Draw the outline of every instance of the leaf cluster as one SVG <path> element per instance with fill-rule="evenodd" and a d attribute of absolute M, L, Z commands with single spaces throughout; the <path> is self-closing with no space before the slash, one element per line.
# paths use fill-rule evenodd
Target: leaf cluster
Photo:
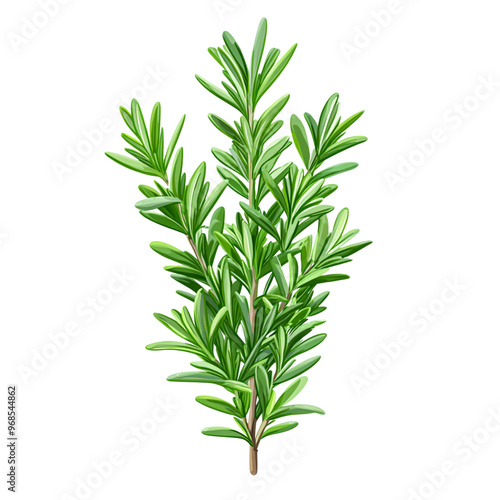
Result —
<path fill-rule="evenodd" d="M 198 382 L 218 385 L 229 393 L 229 400 L 206 395 L 195 398 L 201 405 L 233 417 L 237 428 L 211 427 L 202 430 L 207 435 L 243 439 L 256 449 L 264 437 L 294 429 L 298 422 L 276 422 L 294 415 L 325 412 L 314 405 L 291 403 L 306 385 L 307 378 L 303 375 L 319 361 L 320 355 L 298 359 L 325 341 L 326 333 L 315 333 L 324 322 L 313 318 L 324 311 L 328 291 L 317 291 L 320 285 L 350 278 L 331 269 L 351 261 L 350 257 L 372 242 L 351 242 L 359 230 L 347 230 L 349 210 L 342 208 L 330 224 L 327 217 L 335 208 L 324 201 L 338 188 L 329 179 L 358 166 L 352 162 L 323 166 L 326 161 L 346 150 L 365 141 L 366 137 L 346 137 L 347 129 L 358 120 L 362 112 L 342 121 L 338 93 L 328 99 L 317 120 L 309 113 L 304 113 L 304 122 L 294 114 L 290 122 L 290 135 L 277 136 L 284 124 L 279 117 L 290 97 L 283 95 L 257 117 L 256 106 L 287 66 L 295 50 L 296 44 L 283 54 L 275 47 L 265 53 L 267 22 L 264 18 L 259 25 L 251 57 L 247 61 L 235 39 L 227 31 L 223 35 L 223 47 L 209 48 L 209 53 L 222 68 L 223 82 L 218 87 L 199 75 L 195 76 L 204 88 L 239 112 L 239 118 L 231 122 L 212 113 L 208 119 L 231 143 L 212 150 L 222 181 L 212 189 L 206 180 L 206 163 L 201 163 L 189 179 L 183 169 L 183 148 L 177 146 L 185 117 L 180 120 L 167 145 L 160 122 L 161 110 L 159 102 L 153 109 L 148 128 L 138 102 L 132 101 L 131 110 L 121 109 L 122 117 L 133 135 L 123 134 L 129 156 L 107 153 L 111 159 L 123 166 L 144 174 L 158 177 L 153 186 L 138 186 L 144 198 L 136 204 L 141 215 L 161 226 L 185 235 L 190 251 L 162 242 L 152 242 L 151 248 L 170 262 L 165 268 L 182 287 L 177 293 L 191 304 L 171 311 L 170 315 L 155 313 L 156 319 L 180 339 L 156 342 L 146 346 L 151 351 L 170 350 L 185 351 L 198 357 L 191 364 L 194 370 L 169 376 L 172 382 Z M 241 197 L 240 210 L 233 222 L 226 221 L 224 207 L 216 205 L 227 186 Z M 293 143 L 303 165 L 282 161 L 282 155 Z"/>

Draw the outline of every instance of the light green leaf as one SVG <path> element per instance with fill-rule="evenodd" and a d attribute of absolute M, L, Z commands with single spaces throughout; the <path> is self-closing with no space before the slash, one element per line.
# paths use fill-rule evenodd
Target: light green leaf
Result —
<path fill-rule="evenodd" d="M 281 374 L 275 381 L 275 385 L 277 385 L 292 379 L 298 376 L 307 371 L 311 368 L 320 360 L 321 356 L 316 356 L 309 359 L 299 364 L 292 367 L 287 371 Z"/>
<path fill-rule="evenodd" d="M 280 397 L 276 403 L 275 408 L 279 409 L 281 407 L 285 405 L 299 394 L 305 386 L 308 380 L 307 377 L 304 376 L 292 382 Z"/>
<path fill-rule="evenodd" d="M 207 427 L 202 430 L 202 434 L 209 436 L 233 438 L 243 439 L 251 445 L 251 441 L 243 434 L 235 430 L 229 428 L 223 427 Z"/>
<path fill-rule="evenodd" d="M 241 416 L 237 409 L 232 405 L 224 400 L 215 397 L 209 396 L 199 396 L 195 398 L 197 402 L 207 407 L 223 413 L 235 416 Z"/>
<path fill-rule="evenodd" d="M 310 155 L 309 146 L 306 132 L 304 127 L 300 119 L 297 115 L 294 114 L 291 116 L 290 125 L 293 139 L 298 152 L 302 159 L 307 169 L 309 167 Z"/>
<path fill-rule="evenodd" d="M 174 150 L 177 143 L 183 127 L 185 121 L 186 115 L 183 115 L 178 124 L 171 139 L 166 152 L 164 160 L 165 170 L 169 164 L 171 158 Z"/>
<path fill-rule="evenodd" d="M 167 196 L 158 196 L 160 197 L 147 198 L 136 203 L 135 207 L 142 211 L 148 211 L 168 206 L 174 204 L 178 204 L 182 202 L 178 198 Z"/>
<path fill-rule="evenodd" d="M 158 342 L 146 345 L 146 349 L 153 351 L 168 350 L 174 350 L 187 352 L 198 355 L 203 354 L 201 350 L 195 346 L 187 344 L 181 342 L 169 341 L 165 341 L 163 342 Z"/>
<path fill-rule="evenodd" d="M 212 339 L 222 323 L 228 311 L 227 307 L 222 307 L 217 313 L 213 320 L 212 321 L 210 328 L 210 332 L 209 336 L 211 340 Z"/>
<path fill-rule="evenodd" d="M 282 296 L 286 297 L 289 291 L 288 284 L 284 275 L 281 265 L 275 256 L 271 261 L 271 267 L 275 278 L 277 282 L 280 293 Z"/>
<path fill-rule="evenodd" d="M 275 238 L 279 243 L 280 239 L 279 234 L 274 226 L 265 215 L 244 203 L 240 201 L 240 205 L 246 214 L 256 223 L 269 234 Z"/>
<path fill-rule="evenodd" d="M 285 422 L 287 423 L 283 423 L 275 425 L 266 429 L 262 436 L 262 438 L 264 438 L 268 436 L 285 432 L 289 431 L 298 426 L 298 422 Z"/>
<path fill-rule="evenodd" d="M 276 410 L 271 413 L 270 418 L 274 419 L 281 418 L 287 416 L 295 415 L 308 414 L 315 413 L 323 415 L 325 414 L 324 410 L 316 406 L 310 405 L 292 405 L 288 406 L 284 406 Z"/>
<path fill-rule="evenodd" d="M 105 155 L 117 163 L 127 168 L 146 175 L 161 177 L 161 173 L 154 169 L 150 167 L 135 159 L 130 158 L 123 155 L 114 153 L 106 152 Z"/>
<path fill-rule="evenodd" d="M 325 169 L 318 173 L 314 175 L 314 180 L 325 179 L 337 175 L 351 170 L 357 167 L 359 163 L 350 162 L 345 163 L 341 163 Z"/>

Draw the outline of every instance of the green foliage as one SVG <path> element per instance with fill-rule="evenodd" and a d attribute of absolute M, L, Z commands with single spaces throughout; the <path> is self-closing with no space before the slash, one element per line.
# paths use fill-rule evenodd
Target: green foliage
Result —
<path fill-rule="evenodd" d="M 200 360 L 190 363 L 197 371 L 170 375 L 169 381 L 217 384 L 229 393 L 230 401 L 210 396 L 197 396 L 199 404 L 233 417 L 239 430 L 211 426 L 202 431 L 205 435 L 244 439 L 256 450 L 263 437 L 288 431 L 297 426 L 297 422 L 273 423 L 279 418 L 312 413 L 325 414 L 319 407 L 303 404 L 290 404 L 306 386 L 307 378 L 301 376 L 319 361 L 320 355 L 297 362 L 298 358 L 324 341 L 326 333 L 310 334 L 324 322 L 310 319 L 323 312 L 327 291 L 317 291 L 323 284 L 350 278 L 344 274 L 331 273 L 331 268 L 351 261 L 350 257 L 371 242 L 348 244 L 358 230 L 346 231 L 349 213 L 347 208 L 341 209 L 330 225 L 327 215 L 335 209 L 324 201 L 338 188 L 329 178 L 356 168 L 357 163 L 340 163 L 322 168 L 325 162 L 334 156 L 365 141 L 365 137 L 345 137 L 348 128 L 361 117 L 362 111 L 342 121 L 339 111 L 339 97 L 336 93 L 328 99 L 317 120 L 309 113 L 304 113 L 304 122 L 294 114 L 290 121 L 290 136 L 276 137 L 284 123 L 278 118 L 288 101 L 289 95 L 282 96 L 257 117 L 256 106 L 286 67 L 295 50 L 295 44 L 281 58 L 279 49 L 265 50 L 267 23 L 264 18 L 259 25 L 251 58 L 247 61 L 234 38 L 225 31 L 223 47 L 209 49 L 209 53 L 222 68 L 223 80 L 220 88 L 199 75 L 195 77 L 208 91 L 238 111 L 240 117 L 232 122 L 213 114 L 208 119 L 223 135 L 220 147 L 211 149 L 222 181 L 212 189 L 205 179 L 207 166 L 203 161 L 189 178 L 183 170 L 183 148 L 176 148 L 186 117 L 181 118 L 169 142 L 165 142 L 159 103 L 154 106 L 148 128 L 138 102 L 133 100 L 130 111 L 121 107 L 122 116 L 132 135 L 123 134 L 129 156 L 107 153 L 112 160 L 129 169 L 158 178 L 152 186 L 139 186 L 144 198 L 135 205 L 145 218 L 187 237 L 186 250 L 159 241 L 151 243 L 151 248 L 170 262 L 165 268 L 182 287 L 177 293 L 191 304 L 189 308 L 173 309 L 170 317 L 156 312 L 155 317 L 182 341 L 162 341 L 146 346 L 150 351 L 177 350 L 196 355 Z M 234 222 L 226 221 L 224 207 L 215 207 L 227 187 L 243 199 Z M 282 160 L 282 155 L 293 143 L 303 166 Z M 291 381 L 283 391 L 278 386 Z"/>

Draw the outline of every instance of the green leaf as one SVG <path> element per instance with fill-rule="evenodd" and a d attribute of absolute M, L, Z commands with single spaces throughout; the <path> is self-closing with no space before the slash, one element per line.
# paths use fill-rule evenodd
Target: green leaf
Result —
<path fill-rule="evenodd" d="M 186 115 L 183 115 L 179 122 L 169 143 L 165 156 L 164 160 L 165 170 L 169 164 L 171 158 L 174 150 L 177 143 L 185 121 Z"/>
<path fill-rule="evenodd" d="M 308 414 L 315 413 L 323 415 L 325 414 L 324 410 L 316 406 L 310 405 L 292 405 L 288 406 L 285 406 L 275 410 L 271 413 L 270 418 L 274 419 L 281 418 L 287 416 L 295 415 Z"/>
<path fill-rule="evenodd" d="M 288 284 L 285 277 L 280 263 L 275 256 L 271 261 L 271 267 L 275 278 L 277 282 L 280 293 L 282 296 L 286 297 L 289 291 Z"/>
<path fill-rule="evenodd" d="M 256 101 L 257 103 L 265 93 L 272 85 L 284 70 L 294 53 L 297 46 L 295 43 L 283 56 L 272 68 L 267 75 L 263 81 L 261 86 L 258 92 Z"/>
<path fill-rule="evenodd" d="M 281 407 L 285 405 L 299 394 L 305 386 L 308 380 L 306 376 L 301 377 L 290 384 L 280 397 L 276 403 L 275 408 L 279 409 Z"/>
<path fill-rule="evenodd" d="M 187 344 L 181 342 L 169 341 L 165 341 L 163 342 L 158 342 L 146 345 L 146 349 L 153 351 L 170 350 L 174 350 L 187 352 L 198 355 L 203 354 L 201 350 L 195 346 Z"/>
<path fill-rule="evenodd" d="M 196 270 L 201 271 L 201 267 L 199 263 L 196 258 L 189 253 L 178 249 L 166 243 L 155 241 L 150 243 L 150 246 L 154 251 L 162 256 L 180 264 Z"/>
<path fill-rule="evenodd" d="M 197 402 L 207 407 L 223 413 L 235 416 L 241 416 L 237 409 L 232 405 L 224 400 L 215 397 L 207 396 L 199 396 L 195 398 Z"/>
<path fill-rule="evenodd" d="M 261 366 L 257 366 L 255 370 L 255 382 L 257 394 L 260 402 L 263 408 L 266 407 L 269 400 L 271 389 L 268 378 L 267 371 Z"/>
<path fill-rule="evenodd" d="M 267 21 L 264 17 L 260 22 L 256 35 L 252 54 L 251 65 L 251 74 L 252 82 L 255 82 L 262 58 L 263 53 L 266 39 L 267 31 Z"/>
<path fill-rule="evenodd" d="M 287 213 L 289 213 L 289 208 L 287 205 L 281 189 L 280 188 L 266 168 L 262 169 L 262 175 L 266 184 L 273 195 L 278 202 L 285 211 Z"/>
<path fill-rule="evenodd" d="M 275 407 L 276 395 L 276 391 L 272 390 L 267 404 L 263 413 L 263 418 L 267 420 L 269 416 L 272 412 Z"/>
<path fill-rule="evenodd" d="M 291 351 L 290 355 L 295 357 L 308 351 L 312 349 L 324 341 L 327 336 L 326 334 L 318 334 L 306 340 L 299 344 Z"/>
<path fill-rule="evenodd" d="M 136 203 L 135 207 L 142 211 L 148 211 L 168 206 L 174 204 L 178 204 L 182 202 L 178 198 L 167 196 L 158 196 L 160 197 L 147 198 Z"/>
<path fill-rule="evenodd" d="M 338 101 L 339 94 L 335 93 L 328 99 L 321 113 L 319 121 L 318 130 L 318 136 L 320 140 L 321 145 L 325 139 L 325 135 L 329 131 L 325 130 L 329 118 Z"/>
<path fill-rule="evenodd" d="M 329 228 L 328 227 L 328 219 L 326 216 L 322 216 L 319 220 L 318 229 L 318 233 L 316 238 L 314 247 L 313 251 L 313 255 L 314 261 L 317 261 L 321 254 L 324 248 L 328 235 Z"/>
<path fill-rule="evenodd" d="M 247 186 L 235 175 L 230 171 L 222 166 L 218 166 L 217 169 L 222 178 L 228 182 L 230 188 L 238 194 L 246 199 L 248 199 L 249 194 Z"/>
<path fill-rule="evenodd" d="M 168 377 L 167 380 L 173 382 L 182 382 L 205 383 L 213 383 L 234 390 L 251 393 L 252 391 L 248 385 L 238 381 L 230 380 L 225 380 L 212 374 L 210 374 L 203 372 L 183 372 L 175 374 Z"/>
<path fill-rule="evenodd" d="M 187 235 L 187 233 L 184 227 L 176 221 L 164 215 L 153 212 L 148 212 L 140 211 L 140 214 L 145 217 L 145 218 L 165 227 L 182 233 Z"/>
<path fill-rule="evenodd" d="M 226 373 L 221 369 L 219 363 L 216 361 L 209 362 L 203 361 L 195 361 L 190 363 L 190 365 L 200 370 L 202 370 L 224 379 L 228 378 L 227 377 Z"/>
<path fill-rule="evenodd" d="M 118 154 L 107 152 L 106 151 L 105 155 L 117 163 L 125 167 L 137 172 L 147 175 L 161 177 L 161 173 L 137 160 Z"/>
<path fill-rule="evenodd" d="M 299 364 L 292 367 L 287 371 L 281 374 L 275 381 L 275 385 L 277 385 L 292 379 L 298 376 L 307 371 L 311 368 L 320 360 L 321 356 L 316 356 L 309 359 Z"/>
<path fill-rule="evenodd" d="M 367 141 L 367 138 L 363 136 L 356 136 L 354 137 L 347 138 L 337 142 L 327 150 L 324 152 L 322 152 L 320 156 L 323 161 L 343 151 Z"/>
<path fill-rule="evenodd" d="M 223 34 L 223 39 L 231 55 L 237 64 L 243 76 L 247 77 L 248 73 L 248 69 L 243 55 L 241 50 L 239 46 L 234 38 L 229 32 L 225 31 Z"/>
<path fill-rule="evenodd" d="M 252 445 L 252 442 L 243 434 L 235 430 L 229 428 L 223 427 L 207 427 L 202 430 L 202 434 L 209 436 L 221 437 L 242 439 Z"/>
<path fill-rule="evenodd" d="M 372 241 L 365 241 L 360 243 L 359 243 L 339 248 L 339 249 L 332 252 L 332 254 L 343 257 L 346 257 L 351 255 L 355 253 L 364 248 L 372 243 Z"/>
<path fill-rule="evenodd" d="M 339 213 L 334 224 L 330 238 L 331 240 L 329 245 L 333 247 L 338 242 L 342 235 L 345 229 L 348 219 L 349 215 L 349 211 L 346 207 L 339 212 Z"/>
<path fill-rule="evenodd" d="M 227 307 L 222 307 L 218 312 L 212 321 L 210 328 L 210 332 L 209 337 L 212 339 L 222 323 L 228 311 Z"/>
<path fill-rule="evenodd" d="M 346 163 L 342 163 L 325 169 L 318 173 L 314 175 L 314 180 L 319 180 L 324 179 L 346 172 L 351 170 L 357 167 L 359 163 L 350 162 Z"/>
<path fill-rule="evenodd" d="M 204 222 L 224 191 L 227 185 L 228 185 L 228 181 L 224 180 L 217 185 L 207 198 L 203 206 L 200 211 L 198 218 L 198 225 L 200 225 Z"/>
<path fill-rule="evenodd" d="M 283 423 L 275 425 L 266 429 L 261 437 L 264 438 L 268 436 L 285 432 L 289 431 L 298 426 L 298 422 L 285 422 L 287 423 Z"/>
<path fill-rule="evenodd" d="M 213 114 L 209 114 L 208 117 L 209 119 L 217 129 L 234 141 L 238 141 L 239 137 L 235 129 L 227 122 L 218 116 Z"/>
<path fill-rule="evenodd" d="M 279 234 L 274 226 L 265 215 L 244 203 L 240 201 L 240 205 L 246 214 L 258 225 L 279 242 L 280 238 Z"/>
<path fill-rule="evenodd" d="M 240 110 L 238 104 L 234 101 L 232 97 L 221 89 L 212 84 L 202 77 L 198 75 L 195 75 L 196 79 L 211 93 L 228 104 L 237 109 Z"/>
<path fill-rule="evenodd" d="M 309 146 L 306 132 L 304 127 L 300 119 L 297 115 L 294 114 L 291 116 L 290 125 L 293 139 L 298 152 L 302 159 L 307 169 L 309 167 L 310 155 Z"/>

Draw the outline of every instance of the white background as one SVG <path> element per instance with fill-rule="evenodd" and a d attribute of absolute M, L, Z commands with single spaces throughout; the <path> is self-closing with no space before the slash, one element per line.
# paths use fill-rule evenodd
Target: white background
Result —
<path fill-rule="evenodd" d="M 0 249 L 3 406 L 7 383 L 18 384 L 18 499 L 84 498 L 83 482 L 91 481 L 87 498 L 168 498 L 220 500 L 326 498 L 389 500 L 436 498 L 444 500 L 495 499 L 499 497 L 500 432 L 489 415 L 499 411 L 498 268 L 498 220 L 500 83 L 498 13 L 492 0 L 468 2 L 417 0 L 314 1 L 213 0 L 184 2 L 107 0 L 68 1 L 48 21 L 36 0 L 4 3 L 2 17 L 2 160 L 0 188 Z M 147 113 L 158 99 L 163 105 L 163 123 L 169 134 L 183 113 L 188 115 L 181 140 L 189 172 L 206 159 L 212 179 L 217 180 L 211 146 L 229 146 L 205 117 L 211 111 L 233 119 L 234 114 L 196 83 L 195 72 L 218 84 L 221 74 L 205 48 L 220 44 L 223 29 L 232 32 L 248 55 L 260 17 L 269 18 L 268 46 L 285 50 L 296 41 L 299 47 L 288 68 L 269 93 L 268 104 L 286 92 L 292 95 L 284 118 L 307 111 L 317 116 L 330 93 L 340 92 L 344 117 L 365 108 L 365 115 L 353 128 L 353 134 L 369 136 L 369 142 L 343 154 L 342 161 L 358 161 L 361 167 L 334 179 L 340 185 L 331 203 L 351 210 L 350 228 L 361 228 L 361 239 L 374 239 L 374 244 L 356 255 L 346 270 L 353 279 L 332 285 L 321 362 L 309 372 L 309 383 L 299 399 L 326 408 L 326 416 L 304 416 L 295 431 L 266 439 L 259 450 L 261 475 L 250 480 L 245 443 L 202 436 L 204 426 L 232 424 L 230 418 L 199 406 L 193 399 L 198 394 L 220 394 L 211 386 L 166 383 L 167 375 L 189 369 L 190 354 L 145 351 L 144 344 L 173 338 L 151 315 L 156 311 L 166 313 L 182 304 L 174 283 L 162 269 L 166 262 L 147 247 L 151 240 L 185 242 L 139 216 L 133 204 L 142 197 L 135 186 L 150 181 L 105 159 L 104 151 L 123 152 L 122 125 L 116 106 L 138 96 Z M 74 324 L 80 332 L 55 354 L 51 337 Z M 93 463 L 108 462 L 110 455 L 122 458 L 106 479 L 96 475 Z M 111 295 L 105 291 L 114 273 L 125 273 L 125 286 Z M 70 148 L 89 153 L 61 175 Z M 92 316 L 87 301 L 93 297 L 112 300 Z M 130 434 L 141 425 L 148 433 L 137 447 Z M 156 423 L 165 413 L 157 403 L 169 400 L 172 411 L 163 422 Z M 394 360 L 384 355 L 382 344 L 392 345 Z M 434 474 L 445 461 L 452 475 Z M 401 349 L 390 343 L 403 336 L 408 342 Z M 428 474 L 443 485 L 438 488 L 426 483 Z M 427 155 L 418 152 L 417 140 L 425 144 Z M 85 145 L 87 133 L 99 143 Z M 415 164 L 401 170 L 403 159 Z"/>

